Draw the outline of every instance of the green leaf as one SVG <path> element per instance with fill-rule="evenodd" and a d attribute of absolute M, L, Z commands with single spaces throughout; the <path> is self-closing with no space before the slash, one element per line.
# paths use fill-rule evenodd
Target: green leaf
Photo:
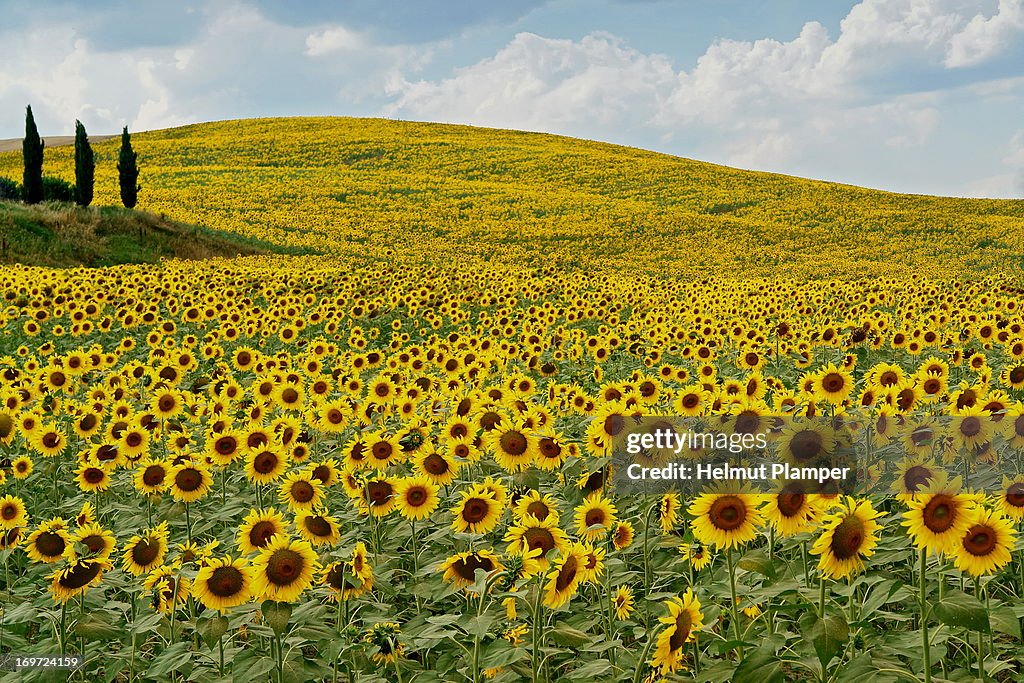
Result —
<path fill-rule="evenodd" d="M 988 632 L 990 627 L 988 613 L 984 605 L 974 597 L 958 591 L 951 591 L 935 604 L 932 611 L 938 620 L 946 625 L 963 627 L 973 631 Z"/>
<path fill-rule="evenodd" d="M 776 577 L 777 573 L 774 563 L 763 550 L 754 550 L 744 555 L 739 561 L 738 566 L 747 571 L 754 572 L 773 579 Z"/>
<path fill-rule="evenodd" d="M 111 640 L 116 639 L 120 636 L 122 632 L 121 628 L 115 626 L 109 622 L 106 618 L 95 615 L 87 615 L 79 620 L 73 630 L 74 634 L 87 640 Z"/>
<path fill-rule="evenodd" d="M 989 612 L 989 621 L 992 631 L 1009 635 L 1019 640 L 1021 636 L 1020 622 L 1013 609 L 1008 606 L 993 607 Z"/>
<path fill-rule="evenodd" d="M 811 614 L 811 618 L 800 619 L 805 639 L 811 643 L 819 660 L 824 668 L 835 657 L 849 637 L 849 628 L 843 616 L 828 615 L 823 619 Z"/>
<path fill-rule="evenodd" d="M 567 625 L 563 622 L 559 622 L 555 627 L 547 632 L 547 636 L 549 640 L 559 645 L 572 648 L 578 648 L 590 642 L 592 637 L 588 634 L 584 632 Z"/>
<path fill-rule="evenodd" d="M 488 644 L 484 649 L 481 656 L 481 666 L 484 668 L 495 668 L 508 665 L 519 660 L 526 655 L 525 649 L 515 647 L 505 639 L 498 639 Z"/>
<path fill-rule="evenodd" d="M 190 642 L 181 642 L 173 644 L 164 650 L 154 658 L 146 672 L 147 677 L 156 677 L 168 675 L 172 671 L 178 671 L 190 663 L 193 658 Z"/>
<path fill-rule="evenodd" d="M 611 669 L 611 665 L 609 661 L 604 659 L 596 659 L 588 662 L 576 669 L 570 672 L 568 677 L 572 680 L 591 681 L 604 675 Z"/>
<path fill-rule="evenodd" d="M 210 618 L 200 620 L 198 624 L 198 630 L 207 646 L 212 648 L 226 632 L 228 628 L 228 620 L 226 617 L 217 615 Z"/>
<path fill-rule="evenodd" d="M 268 624 L 277 635 L 282 635 L 287 629 L 288 623 L 293 609 L 289 603 L 271 601 L 267 600 L 262 603 L 261 608 L 262 613 Z"/>
<path fill-rule="evenodd" d="M 770 648 L 761 648 L 753 651 L 742 660 L 735 670 L 731 679 L 733 683 L 784 683 L 781 662 Z"/>

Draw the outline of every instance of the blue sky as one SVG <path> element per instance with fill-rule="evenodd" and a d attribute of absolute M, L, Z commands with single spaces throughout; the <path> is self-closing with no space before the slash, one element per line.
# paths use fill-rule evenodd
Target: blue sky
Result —
<path fill-rule="evenodd" d="M 255 116 L 322 114 L 377 116 L 536 130 L 604 140 L 725 164 L 902 191 L 971 196 L 1024 197 L 1024 0 L 779 0 L 762 2 L 733 0 L 445 0 L 180 0 L 94 0 L 87 2 L 0 0 L 0 139 L 23 134 L 23 105 L 32 103 L 44 135 L 68 134 L 79 117 L 93 133 L 160 128 L 198 121 Z"/>

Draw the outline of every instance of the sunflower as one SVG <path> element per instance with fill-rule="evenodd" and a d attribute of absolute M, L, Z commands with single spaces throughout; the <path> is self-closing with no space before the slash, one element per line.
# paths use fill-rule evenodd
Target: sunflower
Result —
<path fill-rule="evenodd" d="M 488 577 L 502 570 L 503 566 L 494 553 L 488 550 L 482 550 L 474 552 L 463 552 L 447 558 L 437 569 L 443 573 L 443 581 L 452 582 L 459 588 L 468 588 L 476 582 L 476 574 L 478 570 L 483 571 Z"/>
<path fill-rule="evenodd" d="M 440 501 L 438 494 L 438 486 L 424 476 L 401 478 L 396 484 L 396 499 L 400 514 L 407 519 L 415 521 L 428 518 L 437 507 Z"/>
<path fill-rule="evenodd" d="M 280 485 L 278 496 L 279 500 L 287 505 L 293 511 L 309 511 L 317 509 L 322 506 L 324 496 L 323 487 L 319 479 L 313 478 L 307 470 L 301 470 L 290 473 Z"/>
<path fill-rule="evenodd" d="M 979 508 L 969 526 L 952 551 L 954 563 L 957 568 L 976 577 L 994 572 L 1009 563 L 1016 544 L 1016 533 L 1012 521 L 995 511 L 984 508 Z"/>
<path fill-rule="evenodd" d="M 635 603 L 632 589 L 628 586 L 619 586 L 615 591 L 611 598 L 616 618 L 623 621 L 628 620 L 635 607 Z"/>
<path fill-rule="evenodd" d="M 107 468 L 97 463 L 87 462 L 82 463 L 75 471 L 75 480 L 81 490 L 85 492 L 95 492 L 106 491 L 111 486 L 111 478 Z"/>
<path fill-rule="evenodd" d="M 712 556 L 707 547 L 698 541 L 693 543 L 685 543 L 679 546 L 678 550 L 684 560 L 688 562 L 695 571 L 700 571 L 710 564 Z"/>
<path fill-rule="evenodd" d="M 662 532 L 666 534 L 670 533 L 675 526 L 678 520 L 680 508 L 680 501 L 679 494 L 675 493 L 664 493 L 659 503 L 659 524 Z"/>
<path fill-rule="evenodd" d="M 248 452 L 245 460 L 246 464 L 245 474 L 247 479 L 258 484 L 266 484 L 274 482 L 282 476 L 288 467 L 289 461 L 288 452 L 279 447 L 267 444 Z"/>
<path fill-rule="evenodd" d="M 73 555 L 77 557 L 107 559 L 112 553 L 116 545 L 116 540 L 114 534 L 94 521 L 78 528 L 73 537 L 74 544 L 83 546 L 84 552 L 75 552 L 74 545 L 69 545 L 64 555 Z"/>
<path fill-rule="evenodd" d="M 365 580 L 356 574 L 350 567 L 348 562 L 333 562 L 322 568 L 320 575 L 320 583 L 328 588 L 331 601 L 348 600 L 358 597 L 372 588 L 373 582 L 372 575 Z"/>
<path fill-rule="evenodd" d="M 228 430 L 215 435 L 211 439 L 207 439 L 206 453 L 212 460 L 216 464 L 222 466 L 229 465 L 243 454 L 243 443 L 240 434 L 234 431 Z"/>
<path fill-rule="evenodd" d="M 171 613 L 180 606 L 184 607 L 190 594 L 191 586 L 190 580 L 182 575 L 180 567 L 174 566 L 161 566 L 154 570 L 148 575 L 143 583 L 143 587 L 154 592 L 152 597 L 154 610 L 164 613 Z"/>
<path fill-rule="evenodd" d="M 509 543 L 507 552 L 524 554 L 533 551 L 540 551 L 536 558 L 542 569 L 547 569 L 549 565 L 549 553 L 563 553 L 568 547 L 568 539 L 566 534 L 551 517 L 541 520 L 527 514 L 518 523 L 510 527 L 506 533 L 504 540 Z"/>
<path fill-rule="evenodd" d="M 570 544 L 565 551 L 554 561 L 551 570 L 547 575 L 547 582 L 544 588 L 543 601 L 546 606 L 552 609 L 556 609 L 567 603 L 576 593 L 586 573 L 585 566 L 586 562 L 585 553 L 578 544 Z"/>
<path fill-rule="evenodd" d="M 816 495 L 795 491 L 786 491 L 775 494 L 764 495 L 765 504 L 762 508 L 762 512 L 768 522 L 780 536 L 785 537 L 793 536 L 812 529 L 820 516 L 820 500 Z"/>
<path fill-rule="evenodd" d="M 298 511 L 295 516 L 294 525 L 299 534 L 314 546 L 333 545 L 337 544 L 340 538 L 340 531 L 337 520 L 324 511 L 315 513 Z"/>
<path fill-rule="evenodd" d="M 208 468 L 197 463 L 189 462 L 184 462 L 171 468 L 169 474 L 169 490 L 172 497 L 179 502 L 191 503 L 201 499 L 209 492 L 213 483 L 213 478 Z"/>
<path fill-rule="evenodd" d="M 81 527 L 97 522 L 95 508 L 90 501 L 85 501 L 82 506 L 78 514 L 74 519 L 76 526 Z"/>
<path fill-rule="evenodd" d="M 111 568 L 111 564 L 106 559 L 94 558 L 74 561 L 65 568 L 54 572 L 51 576 L 50 590 L 56 603 L 65 603 L 74 597 L 86 593 L 89 588 L 99 584 L 105 571 Z"/>
<path fill-rule="evenodd" d="M 985 410 L 980 406 L 976 405 L 958 410 L 952 420 L 952 433 L 954 445 L 971 452 L 991 440 L 996 426 L 989 411 Z"/>
<path fill-rule="evenodd" d="M 920 491 L 907 501 L 908 510 L 903 513 L 904 520 L 901 524 L 906 527 L 915 545 L 920 549 L 925 549 L 932 553 L 951 552 L 963 536 L 975 516 L 979 500 L 977 495 L 959 493 L 960 481 L 958 477 L 940 486 L 930 486 Z"/>
<path fill-rule="evenodd" d="M 737 493 L 704 493 L 698 496 L 690 506 L 688 512 L 693 518 L 693 533 L 701 543 L 722 548 L 729 548 L 747 543 L 757 536 L 757 527 L 763 523 L 763 518 L 757 507 L 755 496 L 749 493 Z"/>
<path fill-rule="evenodd" d="M 252 568 L 243 560 L 226 556 L 221 559 L 211 559 L 200 568 L 192 583 L 192 595 L 207 608 L 224 613 L 231 608 L 249 601 L 252 595 Z"/>
<path fill-rule="evenodd" d="M 778 454 L 784 461 L 795 466 L 802 466 L 820 459 L 829 457 L 836 448 L 836 436 L 833 430 L 829 427 L 816 420 L 802 420 L 789 423 L 782 431 L 779 440 L 779 447 Z"/>
<path fill-rule="evenodd" d="M 390 664 L 394 663 L 404 653 L 404 647 L 399 640 L 400 629 L 398 624 L 394 622 L 382 622 L 373 625 L 364 638 L 364 642 L 370 645 L 373 650 L 372 660 L 379 665 Z"/>
<path fill-rule="evenodd" d="M 365 481 L 359 490 L 359 505 L 364 514 L 368 512 L 376 517 L 384 517 L 392 513 L 397 504 L 395 482 L 391 477 L 377 477 Z"/>
<path fill-rule="evenodd" d="M 33 460 L 28 455 L 23 455 L 12 460 L 11 464 L 12 474 L 15 479 L 22 480 L 26 479 L 32 472 L 34 468 Z"/>
<path fill-rule="evenodd" d="M 605 538 L 617 520 L 616 516 L 617 510 L 612 502 L 599 494 L 593 494 L 576 507 L 576 535 L 589 542 L 594 542 Z"/>
<path fill-rule="evenodd" d="M 149 458 L 140 461 L 135 467 L 133 479 L 135 488 L 143 494 L 158 494 L 165 490 L 169 484 L 170 467 L 165 461 Z"/>
<path fill-rule="evenodd" d="M 605 570 L 605 563 L 606 551 L 603 546 L 591 546 L 588 544 L 583 544 L 581 548 L 583 552 L 584 560 L 583 570 L 584 572 L 583 581 L 590 583 L 597 583 Z"/>
<path fill-rule="evenodd" d="M 26 551 L 32 561 L 44 563 L 53 563 L 59 561 L 66 553 L 71 546 L 71 538 L 65 526 L 64 520 L 60 518 L 54 518 L 42 524 L 26 538 Z"/>
<path fill-rule="evenodd" d="M 260 550 L 253 562 L 253 594 L 262 599 L 283 602 L 294 602 L 305 589 L 311 585 L 315 573 L 320 569 L 316 554 L 309 542 L 302 540 L 293 540 L 281 535 L 271 539 L 270 543 Z"/>
<path fill-rule="evenodd" d="M 31 446 L 38 452 L 45 457 L 55 457 L 64 452 L 68 444 L 68 440 L 64 432 L 54 427 L 40 425 L 38 429 L 32 434 L 28 440 Z"/>
<path fill-rule="evenodd" d="M 461 501 L 450 509 L 453 516 L 452 527 L 456 532 L 463 533 L 481 534 L 488 533 L 496 527 L 502 512 L 502 507 L 491 493 L 477 492 L 471 490 L 461 492 Z"/>
<path fill-rule="evenodd" d="M 24 501 L 20 498 L 12 495 L 7 495 L 0 498 L 0 530 L 5 530 L 21 528 L 27 526 L 29 518 Z"/>
<path fill-rule="evenodd" d="M 627 521 L 618 521 L 612 532 L 612 541 L 615 548 L 619 550 L 624 549 L 632 544 L 634 537 L 634 530 L 632 524 Z"/>
<path fill-rule="evenodd" d="M 538 490 L 532 490 L 520 497 L 513 509 L 513 514 L 518 522 L 528 515 L 538 520 L 552 519 L 555 524 L 560 520 L 556 502 L 549 494 L 541 494 Z"/>
<path fill-rule="evenodd" d="M 453 482 L 460 467 L 459 462 L 438 452 L 427 449 L 417 454 L 415 461 L 415 469 L 435 484 L 439 486 L 447 486 Z"/>
<path fill-rule="evenodd" d="M 383 432 L 374 432 L 365 436 L 367 451 L 366 463 L 371 467 L 378 470 L 384 470 L 392 465 L 402 462 L 406 457 L 402 450 L 399 434 L 389 435 Z"/>
<path fill-rule="evenodd" d="M 341 471 L 338 462 L 332 458 L 324 461 L 316 463 L 309 463 L 310 473 L 313 478 L 318 479 L 325 488 L 330 488 L 339 482 L 341 478 Z"/>
<path fill-rule="evenodd" d="M 664 675 L 672 674 L 682 666 L 684 645 L 696 639 L 695 633 L 703 628 L 703 616 L 700 602 L 689 588 L 686 592 L 681 598 L 675 597 L 663 603 L 669 614 L 658 619 L 667 626 L 657 636 L 655 652 L 649 664 L 654 668 L 658 668 Z"/>
<path fill-rule="evenodd" d="M 253 509 L 247 514 L 239 528 L 236 540 L 239 550 L 245 554 L 257 552 L 266 546 L 274 536 L 282 536 L 286 534 L 287 525 L 282 514 L 273 508 L 259 509 Z"/>
<path fill-rule="evenodd" d="M 509 472 L 515 473 L 527 468 L 535 463 L 538 455 L 538 444 L 536 438 L 530 434 L 523 426 L 504 421 L 499 423 L 490 431 L 485 434 L 484 443 L 492 452 L 496 463 L 503 469 Z"/>
<path fill-rule="evenodd" d="M 707 409 L 709 402 L 709 397 L 708 393 L 701 384 L 691 384 L 680 389 L 676 392 L 675 397 L 672 402 L 673 411 L 679 415 L 691 417 L 700 415 Z"/>
<path fill-rule="evenodd" d="M 845 497 L 841 502 L 838 510 L 826 516 L 821 523 L 822 533 L 816 540 L 811 549 L 811 553 L 820 556 L 818 566 L 823 575 L 828 578 L 839 579 L 846 578 L 863 570 L 864 559 L 871 556 L 878 541 L 877 533 L 882 527 L 875 521 L 882 513 L 875 510 L 867 499 L 859 501 L 851 497 Z"/>
<path fill-rule="evenodd" d="M 161 565 L 167 550 L 168 528 L 166 520 L 153 529 L 148 530 L 144 534 L 135 536 L 127 543 L 122 554 L 122 569 L 131 574 L 137 576 L 147 573 L 156 567 Z"/>
<path fill-rule="evenodd" d="M 1017 522 L 1021 521 L 1024 517 L 1024 475 L 1018 475 L 1012 479 L 1004 477 L 1002 484 L 1002 490 L 997 499 L 997 504 L 999 508 L 1004 515 Z"/>

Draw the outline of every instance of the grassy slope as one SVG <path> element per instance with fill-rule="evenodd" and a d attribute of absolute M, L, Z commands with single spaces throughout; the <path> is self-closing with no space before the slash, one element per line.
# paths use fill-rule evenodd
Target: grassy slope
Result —
<path fill-rule="evenodd" d="M 630 148 L 551 135 L 447 125 L 350 118 L 297 118 L 230 121 L 193 125 L 132 136 L 142 164 L 142 205 L 186 221 L 290 246 L 329 251 L 343 256 L 430 263 L 445 267 L 455 262 L 557 264 L 561 266 L 686 274 L 768 275 L 783 272 L 815 277 L 848 277 L 906 273 L 940 275 L 1019 266 L 1024 247 L 1024 201 L 961 199 L 899 194 L 767 173 L 751 172 Z M 97 202 L 116 202 L 116 139 L 98 144 Z M 71 150 L 65 147 L 48 151 L 46 172 L 72 178 Z M 0 154 L 0 174 L 18 178 L 21 162 L 16 154 Z"/>
<path fill-rule="evenodd" d="M 30 265 L 63 267 L 70 266 L 102 266 L 126 263 L 147 263 L 170 257 L 196 259 L 218 256 L 249 255 L 267 253 L 267 246 L 236 235 L 183 224 L 150 212 L 111 207 L 80 208 L 73 205 L 50 203 L 34 206 L 0 201 L 0 262 L 15 262 Z"/>

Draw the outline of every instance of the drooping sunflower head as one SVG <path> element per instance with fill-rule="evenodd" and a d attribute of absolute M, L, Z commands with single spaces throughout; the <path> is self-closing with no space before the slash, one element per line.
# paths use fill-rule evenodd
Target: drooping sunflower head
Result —
<path fill-rule="evenodd" d="M 655 652 L 650 662 L 651 666 L 658 669 L 664 674 L 670 674 L 676 671 L 682 666 L 684 645 L 694 640 L 695 634 L 703 628 L 703 616 L 700 603 L 691 590 L 687 589 L 686 593 L 681 597 L 672 598 L 664 603 L 668 614 L 658 620 L 666 625 L 657 637 Z"/>
<path fill-rule="evenodd" d="M 502 570 L 503 566 L 494 553 L 487 550 L 459 553 L 448 558 L 440 565 L 439 570 L 443 572 L 443 579 L 461 588 L 467 588 L 475 584 L 477 571 L 481 571 L 487 576 Z"/>
<path fill-rule="evenodd" d="M 89 588 L 99 584 L 105 571 L 110 569 L 111 565 L 107 560 L 100 558 L 78 560 L 70 563 L 66 568 L 58 570 L 51 575 L 50 591 L 56 603 L 65 603 L 74 597 L 86 593 Z"/>
<path fill-rule="evenodd" d="M 823 531 L 812 547 L 811 553 L 819 556 L 819 568 L 826 577 L 836 579 L 846 578 L 861 571 L 864 566 L 864 560 L 872 555 L 879 539 L 877 533 L 881 527 L 875 520 L 881 513 L 875 510 L 869 501 L 865 500 L 858 501 L 852 498 L 845 498 L 835 511 L 826 516 L 821 525 Z"/>

